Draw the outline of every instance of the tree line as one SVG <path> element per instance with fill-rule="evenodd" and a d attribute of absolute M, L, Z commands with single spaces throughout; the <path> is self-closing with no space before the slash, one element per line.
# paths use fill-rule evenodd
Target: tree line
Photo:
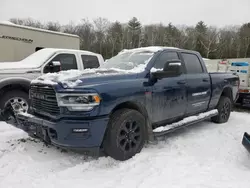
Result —
<path fill-rule="evenodd" d="M 80 38 L 80 49 L 87 50 L 102 54 L 104 58 L 109 58 L 115 55 L 123 49 L 126 49 L 149 46 L 169 46 L 199 51 L 203 57 L 212 59 L 235 58 L 243 58 L 250 57 L 250 22 L 237 26 L 229 26 L 221 28 L 209 26 L 202 21 L 200 21 L 194 26 L 185 26 L 187 25 L 176 26 L 171 23 L 167 25 L 161 24 L 142 25 L 140 21 L 135 17 L 134 17 L 126 23 L 120 23 L 119 21 L 111 22 L 105 18 L 100 17 L 91 21 L 88 19 L 82 19 L 79 23 L 75 24 L 73 22 L 63 25 L 57 22 L 50 22 L 44 23 L 30 18 L 24 19 L 13 18 L 9 21 L 16 24 L 57 31 L 78 35 Z"/>

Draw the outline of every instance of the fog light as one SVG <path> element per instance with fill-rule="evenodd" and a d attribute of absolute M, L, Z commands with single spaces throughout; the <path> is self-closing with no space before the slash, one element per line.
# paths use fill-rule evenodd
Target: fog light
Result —
<path fill-rule="evenodd" d="M 88 132 L 88 129 L 86 129 L 76 128 L 71 131 L 74 133 L 83 133 Z"/>

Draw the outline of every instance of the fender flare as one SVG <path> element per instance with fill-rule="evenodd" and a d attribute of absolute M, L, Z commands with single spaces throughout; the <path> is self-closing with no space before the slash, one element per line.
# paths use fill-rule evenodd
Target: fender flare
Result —
<path fill-rule="evenodd" d="M 29 90 L 30 86 L 31 80 L 27 79 L 28 78 L 16 77 L 9 77 L 11 78 L 6 78 L 1 80 L 0 83 L 0 91 L 5 87 L 9 85 L 20 85 L 24 87 L 25 89 Z"/>
<path fill-rule="evenodd" d="M 229 90 L 230 90 L 230 94 L 229 92 L 231 101 L 233 98 L 233 87 L 229 85 L 227 85 L 222 88 L 220 96 L 222 96 L 224 92 L 224 91 Z"/>

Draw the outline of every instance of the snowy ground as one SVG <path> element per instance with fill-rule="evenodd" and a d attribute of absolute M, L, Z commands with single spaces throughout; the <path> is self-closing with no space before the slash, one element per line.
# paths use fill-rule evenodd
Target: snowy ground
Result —
<path fill-rule="evenodd" d="M 0 121 L 0 188 L 29 188 L 33 187 L 50 188 L 62 188 L 66 187 L 79 188 L 89 187 L 98 188 L 113 188 L 120 187 L 133 188 L 137 187 L 180 188 L 249 188 L 250 176 L 250 156 L 241 144 L 242 134 L 246 131 L 250 132 L 250 114 L 241 112 L 233 112 L 229 122 L 225 124 L 218 125 L 208 122 L 201 123 L 184 130 L 179 131 L 156 143 L 148 146 L 132 159 L 125 162 L 118 162 L 108 157 L 102 157 L 97 160 L 85 157 L 75 153 L 63 152 L 53 147 L 48 148 L 41 143 L 33 141 L 28 138 L 26 134 Z"/>

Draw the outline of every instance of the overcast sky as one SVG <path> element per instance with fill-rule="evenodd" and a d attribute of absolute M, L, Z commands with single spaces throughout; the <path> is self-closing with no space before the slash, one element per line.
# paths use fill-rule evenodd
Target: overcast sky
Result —
<path fill-rule="evenodd" d="M 167 24 L 171 22 L 174 24 L 180 24 L 193 25 L 201 20 L 210 25 L 222 26 L 229 25 L 239 25 L 246 22 L 250 22 L 250 0 L 0 0 L 0 21 L 7 20 L 14 17 L 25 18 L 29 17 L 43 21 L 58 21 L 63 24 L 67 23 L 70 21 L 77 23 L 82 18 L 87 18 L 92 19 L 98 17 L 105 17 L 112 21 L 119 20 L 117 21 L 126 22 L 135 15 L 143 24 L 154 23 L 162 23 Z"/>

